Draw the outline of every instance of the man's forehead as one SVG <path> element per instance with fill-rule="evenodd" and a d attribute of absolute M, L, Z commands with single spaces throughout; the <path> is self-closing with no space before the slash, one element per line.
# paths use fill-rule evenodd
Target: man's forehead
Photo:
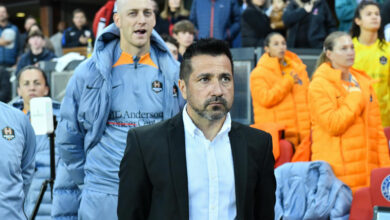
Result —
<path fill-rule="evenodd" d="M 140 10 L 149 9 L 153 10 L 153 5 L 151 0 L 120 0 L 120 2 L 118 5 L 118 9 L 121 10 L 121 9 L 126 10 Z"/>

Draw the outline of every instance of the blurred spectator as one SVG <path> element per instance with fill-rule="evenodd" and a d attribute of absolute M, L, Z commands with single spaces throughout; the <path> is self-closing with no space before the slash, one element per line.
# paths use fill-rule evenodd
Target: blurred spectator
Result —
<path fill-rule="evenodd" d="M 116 11 L 116 9 L 115 4 L 116 0 L 107 0 L 106 4 L 101 7 L 95 15 L 92 26 L 95 38 L 100 34 L 102 30 L 110 24 L 113 23 L 113 15 Z"/>
<path fill-rule="evenodd" d="M 262 47 L 265 38 L 271 31 L 269 18 L 265 13 L 263 8 L 266 4 L 266 0 L 247 0 L 247 7 L 242 14 L 241 21 L 241 27 L 242 47 Z"/>
<path fill-rule="evenodd" d="M 54 53 L 54 47 L 52 43 L 48 37 L 46 36 L 44 36 L 44 47 Z M 27 33 L 36 32 L 41 32 L 42 34 L 42 29 L 39 24 L 33 24 L 30 28 L 29 32 Z M 30 45 L 27 43 L 25 46 L 24 52 L 28 52 L 30 48 Z"/>
<path fill-rule="evenodd" d="M 371 78 L 365 73 L 352 68 L 355 54 L 354 47 L 351 37 L 345 32 L 334 32 L 325 39 L 323 51 L 318 61 L 318 67 L 314 74 L 309 89 L 309 102 L 312 124 L 312 136 L 311 157 L 313 161 L 324 160 L 331 165 L 336 176 L 355 192 L 358 188 L 368 186 L 370 173 L 372 169 L 380 167 L 390 166 L 389 150 L 381 123 L 378 101 L 371 85 Z"/>
<path fill-rule="evenodd" d="M 174 58 L 180 62 L 179 57 L 180 55 L 180 59 L 182 59 L 181 55 L 179 53 L 179 44 L 176 40 L 176 39 L 169 35 L 165 35 L 161 36 Z"/>
<path fill-rule="evenodd" d="M 382 23 L 384 27 L 384 30 L 386 41 L 390 42 L 390 0 L 388 0 L 384 2 L 382 6 L 381 13 Z"/>
<path fill-rule="evenodd" d="M 24 112 L 28 116 L 30 117 L 30 102 L 31 98 L 49 96 L 49 87 L 45 73 L 40 68 L 33 66 L 27 66 L 22 69 L 18 75 L 18 94 L 21 98 L 12 103 L 12 106 Z M 27 195 L 26 195 L 25 210 L 27 216 L 31 216 L 40 192 L 42 183 L 46 180 L 50 178 L 50 143 L 48 135 L 36 135 L 36 146 L 35 169 L 30 188 Z M 46 191 L 37 214 L 36 219 L 50 218 L 51 214 L 51 208 L 50 187 L 48 187 Z M 60 103 L 53 101 L 53 114 L 58 117 L 59 115 Z M 57 157 L 55 161 L 59 161 Z"/>
<path fill-rule="evenodd" d="M 355 10 L 357 6 L 357 1 L 355 0 L 339 0 L 335 1 L 335 11 L 339 22 L 339 26 L 338 30 L 346 32 L 349 32 L 353 21 L 353 17 Z"/>
<path fill-rule="evenodd" d="M 160 13 L 158 2 L 155 1 L 157 0 L 151 0 L 156 19 L 156 24 L 154 28 L 161 36 L 164 35 L 169 35 L 169 23 L 168 21 L 161 18 Z"/>
<path fill-rule="evenodd" d="M 287 4 L 287 0 L 272 0 L 272 3 L 270 15 L 270 26 L 273 31 L 277 31 L 278 32 L 284 36 L 286 36 L 286 31 L 285 26 L 283 22 L 282 18 L 285 8 Z"/>
<path fill-rule="evenodd" d="M 16 59 L 18 55 L 19 49 L 18 33 L 19 33 L 18 29 L 15 25 L 11 24 L 8 20 L 8 16 L 7 9 L 4 5 L 0 4 L 0 66 L 5 67 L 9 67 L 15 64 L 16 63 Z"/>
<path fill-rule="evenodd" d="M 390 68 L 390 44 L 385 40 L 384 35 L 383 26 L 381 26 L 381 20 L 379 6 L 377 3 L 370 1 L 362 1 L 358 6 L 355 12 L 354 18 L 354 22 L 352 25 L 351 33 L 356 53 L 354 68 L 366 72 L 369 76 L 375 80 L 373 87 L 374 88 L 379 101 L 382 120 L 382 124 L 385 128 L 390 126 Z"/>
<path fill-rule="evenodd" d="M 29 50 L 25 53 L 22 55 L 17 64 L 16 74 L 17 73 L 24 67 L 30 65 L 38 65 L 39 60 L 40 61 L 47 61 L 52 59 L 56 57 L 54 53 L 46 48 L 43 46 L 45 46 L 45 42 L 43 33 L 38 30 L 34 30 L 30 32 L 29 33 L 27 40 L 29 46 Z"/>
<path fill-rule="evenodd" d="M 50 42 L 52 43 L 54 50 L 55 54 L 57 57 L 61 57 L 63 55 L 62 48 L 62 41 L 63 33 L 65 29 L 66 25 L 64 21 L 60 21 L 57 25 L 57 31 L 59 31 L 50 37 Z"/>
<path fill-rule="evenodd" d="M 29 31 L 32 25 L 37 24 L 37 23 L 36 19 L 32 16 L 28 16 L 25 20 L 24 26 L 24 30 L 25 32 L 20 34 L 19 41 L 19 54 L 23 54 L 25 52 L 24 50 L 28 35 L 28 31 Z"/>
<path fill-rule="evenodd" d="M 71 27 L 65 30 L 64 33 L 62 40 L 62 44 L 63 48 L 87 46 L 88 40 L 90 38 L 94 39 L 93 38 L 93 33 L 91 29 L 87 26 L 87 20 L 84 12 L 80 9 L 75 9 L 73 12 L 73 20 L 74 26 Z"/>
<path fill-rule="evenodd" d="M 194 42 L 195 34 L 196 31 L 194 25 L 188 20 L 182 20 L 174 25 L 173 30 L 173 36 L 177 41 L 179 44 L 179 52 L 181 56 L 185 54 L 184 53 L 189 46 Z"/>
<path fill-rule="evenodd" d="M 198 31 L 198 39 L 205 38 L 213 38 L 225 40 L 231 42 L 239 35 L 240 29 L 240 18 L 241 10 L 237 0 L 193 0 L 190 16 L 190 20 Z"/>
<path fill-rule="evenodd" d="M 291 48 L 322 48 L 323 42 L 326 36 L 330 33 L 336 30 L 336 22 L 328 5 L 325 0 L 291 0 L 287 6 L 282 18 L 287 30 L 287 46 Z"/>
<path fill-rule="evenodd" d="M 160 14 L 161 18 L 169 22 L 169 34 L 172 35 L 173 25 L 179 21 L 183 20 L 184 19 L 188 19 L 189 13 L 189 11 L 184 8 L 184 1 L 182 0 L 165 0 L 164 7 Z"/>
<path fill-rule="evenodd" d="M 254 113 L 254 118 L 255 124 L 259 124 L 272 122 L 286 126 L 285 138 L 296 146 L 310 133 L 310 119 L 307 98 L 309 79 L 306 71 L 306 67 L 297 55 L 287 50 L 286 42 L 283 36 L 279 33 L 274 32 L 268 35 L 264 42 L 264 48 L 265 52 L 260 59 L 256 67 L 252 72 L 250 78 L 250 85 L 252 97 Z"/>
<path fill-rule="evenodd" d="M 29 190 L 35 166 L 35 153 L 36 149 L 35 136 L 33 129 L 27 117 L 20 111 L 4 103 L 0 102 L 0 125 L 1 133 L 0 144 L 1 148 L 0 165 L 0 219 L 29 219 L 24 215 L 23 205 L 25 198 Z"/>

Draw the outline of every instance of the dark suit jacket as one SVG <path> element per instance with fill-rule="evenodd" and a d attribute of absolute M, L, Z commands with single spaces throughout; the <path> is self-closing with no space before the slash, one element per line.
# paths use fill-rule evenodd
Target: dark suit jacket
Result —
<path fill-rule="evenodd" d="M 129 131 L 127 139 L 127 146 L 120 167 L 119 176 L 120 180 L 119 189 L 118 207 L 117 212 L 120 220 L 129 219 L 136 220 L 154 219 L 159 220 L 168 219 L 166 220 L 189 219 L 189 209 L 184 126 L 181 112 L 173 118 L 155 125 L 136 128 Z M 244 220 L 259 219 L 270 220 L 274 219 L 275 190 L 276 186 L 274 174 L 274 160 L 272 152 L 272 143 L 271 136 L 267 133 L 233 122 L 229 134 L 232 151 L 235 181 L 237 220 Z"/>

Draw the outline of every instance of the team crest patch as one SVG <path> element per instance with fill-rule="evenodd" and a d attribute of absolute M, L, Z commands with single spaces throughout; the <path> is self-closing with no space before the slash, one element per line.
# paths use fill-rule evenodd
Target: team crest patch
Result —
<path fill-rule="evenodd" d="M 6 126 L 3 130 L 2 128 L 2 134 L 3 138 L 9 141 L 10 141 L 15 138 L 15 134 L 13 129 L 7 126 L 7 128 Z"/>
<path fill-rule="evenodd" d="M 389 175 L 385 177 L 382 182 L 381 187 L 381 192 L 384 198 L 388 201 L 390 201 L 390 175 Z"/>
<path fill-rule="evenodd" d="M 163 84 L 159 81 L 155 80 L 157 81 L 153 81 L 152 84 L 152 90 L 156 93 L 158 93 L 162 91 L 163 89 Z"/>
<path fill-rule="evenodd" d="M 381 56 L 380 58 L 380 62 L 382 65 L 386 65 L 387 63 L 387 58 L 385 56 Z"/>

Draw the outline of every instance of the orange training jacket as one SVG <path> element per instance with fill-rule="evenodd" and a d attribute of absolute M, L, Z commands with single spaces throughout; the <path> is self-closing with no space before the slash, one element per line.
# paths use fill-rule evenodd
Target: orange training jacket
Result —
<path fill-rule="evenodd" d="M 355 77 L 359 84 L 361 91 L 348 92 L 342 85 L 341 75 L 341 71 L 333 69 L 329 63 L 323 63 L 315 72 L 311 83 L 309 87 L 309 101 L 312 124 L 312 160 L 323 160 L 330 163 L 336 176 L 349 186 L 354 193 L 359 187 L 369 186 L 369 178 L 371 170 L 379 167 L 390 166 L 390 162 L 388 146 L 381 123 L 379 107 L 375 93 L 371 85 L 373 82 L 371 78 L 363 72 L 350 68 L 350 73 Z"/>
<path fill-rule="evenodd" d="M 266 52 L 259 60 L 257 65 L 250 75 L 250 86 L 251 90 L 255 124 L 259 124 L 273 122 L 279 123 L 286 126 L 285 138 L 297 146 L 305 136 L 309 134 L 310 128 L 310 120 L 307 95 L 309 80 L 306 70 L 306 65 L 301 61 L 297 55 L 287 50 L 284 57 L 288 59 L 293 71 L 298 74 L 299 79 L 297 83 L 290 79 L 283 76 L 280 64 L 278 58 L 274 57 L 270 57 Z"/>

